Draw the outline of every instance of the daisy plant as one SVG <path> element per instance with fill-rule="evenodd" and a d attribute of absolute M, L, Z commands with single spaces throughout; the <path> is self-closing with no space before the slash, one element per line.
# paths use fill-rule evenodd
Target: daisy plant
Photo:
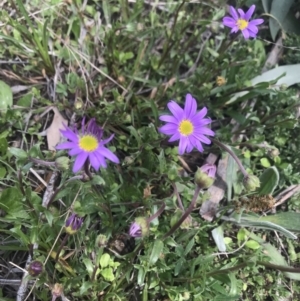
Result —
<path fill-rule="evenodd" d="M 227 16 L 223 18 L 223 24 L 228 27 L 231 28 L 231 33 L 237 33 L 240 29 L 245 39 L 249 39 L 250 37 L 255 38 L 258 32 L 257 24 L 258 25 L 263 24 L 264 20 L 262 19 L 254 19 L 250 21 L 251 18 L 255 10 L 255 5 L 251 5 L 247 12 L 245 12 L 241 9 L 236 10 L 234 7 L 230 6 L 229 12 L 230 12 L 231 17 Z"/>
<path fill-rule="evenodd" d="M 170 101 L 167 105 L 173 116 L 169 115 L 163 115 L 158 118 L 162 121 L 167 122 L 167 124 L 163 126 L 158 130 L 165 135 L 169 135 L 172 137 L 168 140 L 171 142 L 179 140 L 179 154 L 181 155 L 185 153 L 185 152 L 190 153 L 195 147 L 199 152 L 203 152 L 203 148 L 202 143 L 207 144 L 211 144 L 211 140 L 205 136 L 213 136 L 216 134 L 207 126 L 212 122 L 211 119 L 205 117 L 207 113 L 207 107 L 202 108 L 198 113 L 197 110 L 197 103 L 191 94 L 187 94 L 184 108 L 182 108 L 174 101 Z"/>
<path fill-rule="evenodd" d="M 94 118 L 92 118 L 85 127 L 85 119 L 83 119 L 82 124 L 82 129 L 80 134 L 76 129 L 71 129 L 67 127 L 63 130 L 61 130 L 62 135 L 70 141 L 64 142 L 56 146 L 56 150 L 62 150 L 69 149 L 69 156 L 76 156 L 75 162 L 73 166 L 73 171 L 74 173 L 80 170 L 87 161 L 89 162 L 96 171 L 98 171 L 100 167 L 106 168 L 107 164 L 105 158 L 115 163 L 119 163 L 119 160 L 114 153 L 104 146 L 108 143 L 113 139 L 114 135 L 112 135 L 107 139 L 102 140 L 103 129 L 97 125 Z"/>

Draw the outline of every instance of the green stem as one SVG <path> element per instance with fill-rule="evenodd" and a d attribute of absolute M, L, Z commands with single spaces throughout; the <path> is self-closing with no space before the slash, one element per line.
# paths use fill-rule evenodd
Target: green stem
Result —
<path fill-rule="evenodd" d="M 197 185 L 195 190 L 193 198 L 189 206 L 182 216 L 181 217 L 171 228 L 163 237 L 163 239 L 164 239 L 173 234 L 180 226 L 190 214 L 194 208 L 196 203 L 196 201 L 201 190 L 201 189 L 202 188 Z"/>
<path fill-rule="evenodd" d="M 66 233 L 64 238 L 63 241 L 62 241 L 60 246 L 57 252 L 55 260 L 57 262 L 59 258 L 60 253 L 62 249 L 66 243 L 68 238 L 69 238 L 70 235 L 67 233 Z"/>
<path fill-rule="evenodd" d="M 149 217 L 147 221 L 148 221 L 149 224 L 156 218 L 161 215 L 164 210 L 166 205 L 165 204 L 164 202 L 161 207 L 158 209 L 156 213 Z"/>
<path fill-rule="evenodd" d="M 243 166 L 240 160 L 232 150 L 222 143 L 218 141 L 215 139 L 211 138 L 212 141 L 221 148 L 223 149 L 231 155 L 234 160 L 235 160 L 244 176 L 244 177 L 248 177 L 249 176 L 247 172 Z"/>

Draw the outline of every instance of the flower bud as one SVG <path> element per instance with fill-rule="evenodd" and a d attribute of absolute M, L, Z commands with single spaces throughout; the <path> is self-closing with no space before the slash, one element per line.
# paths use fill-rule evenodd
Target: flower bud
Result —
<path fill-rule="evenodd" d="M 129 231 L 129 235 L 133 237 L 145 237 L 149 232 L 149 224 L 146 218 L 142 217 L 137 217 L 139 218 L 136 218 L 134 223 L 131 224 Z"/>
<path fill-rule="evenodd" d="M 63 157 L 60 157 L 55 160 L 55 164 L 57 168 L 61 171 L 64 171 L 69 169 L 70 161 L 71 160 L 67 157 L 65 156 L 61 156 Z"/>
<path fill-rule="evenodd" d="M 36 261 L 32 261 L 29 265 L 28 270 L 29 275 L 33 276 L 31 277 L 36 277 L 40 275 L 42 273 L 43 269 L 43 263 L 39 261 L 35 260 Z"/>
<path fill-rule="evenodd" d="M 247 191 L 253 191 L 260 187 L 260 182 L 259 178 L 254 175 L 248 175 L 248 176 L 244 178 L 243 183 L 243 184 Z"/>
<path fill-rule="evenodd" d="M 216 80 L 216 84 L 219 86 L 224 86 L 222 85 L 226 84 L 226 79 L 225 78 L 221 76 L 217 76 Z"/>
<path fill-rule="evenodd" d="M 203 189 L 206 188 L 208 188 L 214 183 L 216 171 L 216 165 L 206 164 L 199 168 L 195 174 L 195 183 L 200 187 Z"/>
<path fill-rule="evenodd" d="M 75 109 L 78 110 L 82 109 L 83 105 L 83 101 L 79 98 L 77 98 L 74 104 Z"/>
<path fill-rule="evenodd" d="M 102 234 L 101 234 L 97 236 L 96 241 L 96 247 L 102 248 L 100 247 L 106 247 L 107 245 L 107 243 L 108 241 L 106 236 Z"/>
<path fill-rule="evenodd" d="M 55 283 L 53 287 L 51 292 L 52 294 L 52 300 L 56 300 L 57 297 L 61 297 L 63 294 L 63 286 L 61 284 L 57 283 Z"/>
<path fill-rule="evenodd" d="M 81 226 L 83 222 L 83 218 L 78 216 L 74 213 L 67 219 L 65 226 L 65 230 L 68 234 L 72 235 L 74 234 L 78 231 Z"/>

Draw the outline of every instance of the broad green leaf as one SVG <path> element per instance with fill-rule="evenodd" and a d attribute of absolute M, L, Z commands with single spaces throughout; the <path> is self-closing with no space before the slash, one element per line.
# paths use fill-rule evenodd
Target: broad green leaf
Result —
<path fill-rule="evenodd" d="M 152 251 L 149 260 L 149 264 L 152 265 L 156 263 L 156 262 L 159 258 L 163 250 L 164 245 L 162 241 L 160 240 L 156 240 L 153 245 Z"/>
<path fill-rule="evenodd" d="M 258 191 L 259 194 L 262 195 L 272 194 L 276 188 L 278 184 L 279 180 L 279 173 L 276 167 L 274 166 L 273 166 L 264 171 L 260 178 L 260 187 Z"/>
<path fill-rule="evenodd" d="M 296 235 L 289 230 L 275 223 L 261 219 L 261 217 L 255 214 L 241 214 L 241 216 L 235 214 L 230 217 L 224 217 L 223 215 L 222 219 L 228 221 L 232 222 L 242 227 L 251 227 L 260 229 L 264 229 L 272 231 L 277 231 L 281 233 L 287 237 L 287 238 L 296 239 L 297 237 Z M 248 231 L 245 228 L 244 231 Z"/>
<path fill-rule="evenodd" d="M 15 237 L 23 243 L 21 244 L 28 246 L 30 243 L 29 239 L 23 232 L 20 228 L 16 227 L 9 230 L 9 232 L 11 232 L 14 237 Z"/>
<path fill-rule="evenodd" d="M 218 227 L 213 229 L 212 231 L 212 235 L 215 242 L 217 246 L 219 251 L 221 252 L 225 252 L 226 250 L 226 245 L 224 241 L 224 234 L 223 227 L 221 226 Z"/>
<path fill-rule="evenodd" d="M 294 34 L 300 35 L 300 33 L 299 18 L 298 20 L 295 14 L 292 10 L 290 10 L 287 15 L 282 24 L 283 29 L 287 32 L 290 33 L 296 33 Z"/>
<path fill-rule="evenodd" d="M 242 217 L 239 224 L 242 226 L 249 227 L 254 227 L 259 229 L 263 229 L 280 232 L 287 237 L 292 239 L 296 239 L 297 237 L 295 234 L 283 227 L 275 223 L 270 222 L 261 220 L 261 217 L 259 216 L 256 217 L 252 215 L 246 215 L 246 214 L 242 216 Z"/>
<path fill-rule="evenodd" d="M 110 255 L 107 253 L 105 253 L 101 256 L 100 261 L 100 266 L 103 268 L 107 267 L 109 264 L 110 259 Z"/>
<path fill-rule="evenodd" d="M 266 243 L 262 245 L 265 250 L 264 254 L 269 256 L 270 258 L 270 263 L 277 264 L 275 265 L 289 266 L 286 261 L 285 259 L 276 248 L 269 243 Z M 296 280 L 300 280 L 300 274 L 298 273 L 282 272 L 284 275 L 291 279 Z"/>
<path fill-rule="evenodd" d="M 300 71 L 300 64 L 296 64 L 292 65 L 286 65 L 275 68 L 263 73 L 262 75 L 257 76 L 251 80 L 252 86 L 262 83 L 273 81 L 277 79 L 276 86 L 273 86 L 272 89 L 279 89 L 281 85 L 285 85 L 288 87 L 297 83 L 300 83 L 300 79 L 299 75 Z M 227 104 L 234 102 L 235 100 L 244 96 L 247 94 L 251 93 L 251 91 L 243 91 L 235 94 L 234 95 L 228 102 L 227 100 Z"/>
<path fill-rule="evenodd" d="M 84 258 L 83 261 L 84 264 L 88 273 L 90 274 L 88 275 L 92 275 L 94 270 L 94 265 L 91 260 L 90 258 Z"/>
<path fill-rule="evenodd" d="M 11 88 L 4 82 L 2 81 L 0 81 L 0 111 L 2 111 L 6 112 L 7 108 L 12 106 L 13 102 L 13 97 Z"/>
<path fill-rule="evenodd" d="M 261 158 L 260 161 L 263 167 L 267 168 L 271 166 L 270 162 L 269 162 L 268 158 Z"/>
<path fill-rule="evenodd" d="M 262 0 L 263 7 L 265 12 L 268 13 L 270 12 L 272 3 L 272 0 Z"/>
<path fill-rule="evenodd" d="M 23 150 L 19 148 L 11 147 L 9 147 L 8 150 L 10 153 L 19 159 L 26 159 L 28 156 L 28 154 Z"/>
<path fill-rule="evenodd" d="M 245 246 L 251 249 L 255 250 L 260 248 L 260 244 L 254 240 L 248 240 L 245 244 Z"/>
<path fill-rule="evenodd" d="M 112 281 L 116 278 L 115 277 L 113 273 L 113 269 L 111 267 L 107 267 L 109 268 L 106 268 L 102 270 L 100 271 L 102 272 L 100 272 L 103 277 L 106 281 Z"/>
<path fill-rule="evenodd" d="M 265 221 L 267 221 L 276 224 L 294 232 L 300 232 L 300 213 L 294 212 L 288 211 L 290 212 L 281 212 L 277 214 L 273 215 L 264 216 L 260 218 L 260 220 Z"/>
<path fill-rule="evenodd" d="M 276 36 L 284 21 L 291 7 L 294 2 L 294 0 L 284 0 L 286 1 L 278 0 L 273 0 L 272 2 L 270 14 L 271 14 L 270 21 L 270 30 L 273 40 L 275 40 Z"/>
<path fill-rule="evenodd" d="M 141 286 L 144 284 L 144 280 L 146 275 L 146 271 L 144 267 L 142 266 L 138 266 L 137 269 L 138 269 L 137 282 L 138 285 Z"/>

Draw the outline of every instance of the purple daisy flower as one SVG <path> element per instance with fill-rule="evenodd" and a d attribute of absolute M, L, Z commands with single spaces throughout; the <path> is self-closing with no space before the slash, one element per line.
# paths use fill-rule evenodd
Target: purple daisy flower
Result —
<path fill-rule="evenodd" d="M 98 171 L 100 166 L 106 168 L 107 164 L 105 158 L 115 163 L 119 163 L 119 159 L 107 148 L 103 146 L 111 141 L 114 136 L 115 135 L 111 135 L 108 139 L 102 140 L 103 131 L 102 128 L 97 125 L 94 118 L 90 120 L 85 129 L 85 119 L 83 119 L 82 124 L 82 130 L 80 134 L 78 133 L 76 129 L 72 130 L 66 126 L 66 130 L 61 130 L 62 135 L 71 141 L 59 144 L 56 149 L 60 150 L 69 149 L 69 156 L 77 156 L 73 168 L 74 173 L 78 171 L 83 167 L 84 163 L 88 160 L 95 170 Z"/>
<path fill-rule="evenodd" d="M 255 9 L 255 5 L 252 5 L 246 13 L 241 9 L 238 9 L 238 14 L 234 7 L 230 6 L 230 15 L 233 17 L 224 17 L 223 20 L 223 24 L 226 26 L 231 28 L 231 33 L 235 33 L 239 30 L 241 30 L 243 35 L 245 39 L 249 39 L 249 37 L 251 37 L 255 38 L 258 32 L 257 24 L 258 25 L 263 24 L 264 20 L 262 19 L 256 19 L 249 21 L 253 14 Z"/>
<path fill-rule="evenodd" d="M 168 103 L 168 107 L 171 112 L 174 116 L 167 115 L 163 115 L 159 117 L 159 119 L 168 123 L 159 129 L 160 132 L 167 135 L 172 135 L 168 142 L 179 140 L 179 154 L 182 155 L 186 151 L 187 153 L 191 152 L 193 148 L 197 148 L 201 152 L 203 152 L 203 148 L 202 143 L 206 144 L 210 144 L 211 140 L 204 135 L 212 136 L 216 135 L 211 129 L 206 126 L 212 122 L 210 118 L 204 118 L 207 113 L 207 108 L 205 107 L 197 113 L 197 105 L 196 101 L 191 94 L 187 94 L 186 97 L 184 109 L 181 108 L 175 101 L 171 101 Z"/>

